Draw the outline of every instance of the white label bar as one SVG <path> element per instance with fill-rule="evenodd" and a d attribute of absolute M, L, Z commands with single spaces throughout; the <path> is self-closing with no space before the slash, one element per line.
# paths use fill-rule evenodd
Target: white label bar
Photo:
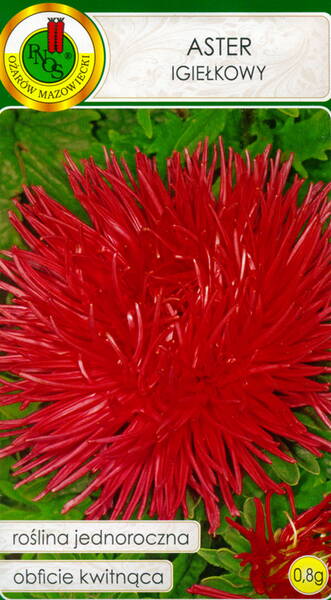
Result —
<path fill-rule="evenodd" d="M 158 13 L 141 14 L 123 13 L 89 13 L 103 35 L 108 57 L 104 77 L 88 101 L 183 100 L 250 100 L 281 100 L 290 101 L 327 100 L 330 96 L 330 17 L 325 13 L 177 13 L 162 14 Z"/>
<path fill-rule="evenodd" d="M 190 553 L 197 552 L 200 547 L 200 524 L 196 521 L 67 521 L 0 521 L 0 552 L 8 553 L 33 552 L 89 553 L 93 552 L 148 553 L 182 553 Z"/>
<path fill-rule="evenodd" d="M 165 560 L 151 561 L 130 560 L 126 561 L 84 561 L 80 560 L 70 561 L 23 561 L 1 560 L 0 565 L 1 592 L 7 592 L 48 591 L 48 592 L 101 591 L 108 592 L 112 591 L 121 592 L 167 592 L 173 587 L 173 568 L 171 563 Z"/>

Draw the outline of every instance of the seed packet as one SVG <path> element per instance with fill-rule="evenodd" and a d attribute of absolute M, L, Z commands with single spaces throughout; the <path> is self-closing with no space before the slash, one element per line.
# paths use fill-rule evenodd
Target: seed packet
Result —
<path fill-rule="evenodd" d="M 330 450 L 330 150 L 330 19 L 324 0 L 314 4 L 242 2 L 162 4 L 74 0 L 68 5 L 53 2 L 31 5 L 18 1 L 3 7 L 1 16 L 0 69 L 0 597 L 6 599 L 250 599 L 328 598 L 330 594 L 331 518 Z"/>

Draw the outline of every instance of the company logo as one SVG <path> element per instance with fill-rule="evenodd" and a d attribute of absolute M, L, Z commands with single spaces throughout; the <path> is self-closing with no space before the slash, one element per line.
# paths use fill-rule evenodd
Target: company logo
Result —
<path fill-rule="evenodd" d="M 22 11 L 12 18 L 6 26 L 0 36 L 0 73 L 2 82 L 10 94 L 22 104 L 41 111 L 56 111 L 65 109 L 80 103 L 93 91 L 101 77 L 104 66 L 104 49 L 102 39 L 98 30 L 94 24 L 86 15 L 68 6 L 55 3 L 34 5 Z"/>

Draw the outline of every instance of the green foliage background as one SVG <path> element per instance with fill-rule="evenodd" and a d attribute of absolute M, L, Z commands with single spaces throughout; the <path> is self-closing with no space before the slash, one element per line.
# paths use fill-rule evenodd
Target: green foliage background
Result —
<path fill-rule="evenodd" d="M 115 109 L 103 110 L 77 109 L 51 114 L 22 109 L 4 111 L 0 116 L 0 247 L 5 248 L 22 242 L 9 224 L 7 212 L 13 208 L 11 199 L 22 194 L 22 185 L 42 185 L 48 193 L 85 220 L 86 216 L 73 196 L 67 181 L 63 167 L 63 150 L 68 150 L 75 160 L 92 156 L 100 163 L 104 164 L 103 147 L 110 147 L 126 159 L 130 167 L 134 170 L 134 146 L 156 158 L 161 174 L 165 175 L 166 158 L 170 156 L 173 150 L 193 149 L 199 141 L 207 137 L 210 142 L 216 142 L 220 134 L 225 144 L 240 152 L 247 148 L 253 156 L 263 151 L 267 144 L 273 144 L 273 153 L 279 147 L 285 159 L 294 151 L 293 173 L 312 181 L 325 181 L 331 178 L 330 152 L 331 148 L 330 120 L 327 112 L 321 109 L 273 108 L 248 109 Z M 191 516 L 202 523 L 202 548 L 198 554 L 164 555 L 145 555 L 151 558 L 168 558 L 174 565 L 174 589 L 168 594 L 144 594 L 144 597 L 184 598 L 192 596 L 186 592 L 187 587 L 200 581 L 225 591 L 255 597 L 249 581 L 249 569 L 240 567 L 239 561 L 234 558 L 236 553 L 247 549 L 247 541 L 225 523 L 226 509 L 221 508 L 222 523 L 215 537 L 209 536 L 204 509 L 198 498 L 189 498 Z M 15 491 L 11 468 L 18 456 L 0 460 L 0 519 L 82 519 L 88 500 L 63 517 L 60 512 L 64 503 L 86 485 L 86 480 L 35 503 L 33 499 L 43 487 L 44 482 L 38 479 Z M 297 464 L 289 464 L 274 458 L 269 470 L 275 480 L 284 481 L 293 486 L 298 510 L 304 510 L 321 501 L 323 494 L 331 491 L 329 457 L 317 458 L 293 444 L 282 449 L 297 458 Z M 254 496 L 264 496 L 250 479 L 246 477 L 242 496 L 237 498 L 243 524 L 253 526 L 255 521 Z M 330 439 L 330 432 L 311 411 L 303 409 L 297 415 L 311 431 Z M 18 556 L 24 558 L 84 559 L 143 558 L 143 555 L 76 555 L 26 555 Z M 273 516 L 275 528 L 285 526 L 288 507 L 284 497 L 276 496 L 273 500 Z M 0 407 L 0 420 L 21 416 L 18 406 Z M 35 598 L 57 598 L 57 594 L 34 594 L 26 595 Z M 113 597 L 135 598 L 139 595 L 125 593 Z M 19 558 L 1 554 L 0 558 Z M 104 593 L 92 597 L 105 597 Z M 308 188 L 306 182 L 302 194 Z"/>

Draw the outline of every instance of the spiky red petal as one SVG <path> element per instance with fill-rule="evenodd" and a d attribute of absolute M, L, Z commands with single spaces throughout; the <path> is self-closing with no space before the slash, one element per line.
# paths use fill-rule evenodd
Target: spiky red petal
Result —
<path fill-rule="evenodd" d="M 110 153 L 105 170 L 91 160 L 85 161 L 83 174 L 68 157 L 67 171 L 74 193 L 88 213 L 93 225 L 86 225 L 37 187 L 25 190 L 29 204 L 16 203 L 26 222 L 10 217 L 30 249 L 13 248 L 0 263 L 5 278 L 0 287 L 14 294 L 13 304 L 1 306 L 2 337 L 0 367 L 20 377 L 20 382 L 3 381 L 1 404 L 20 402 L 23 409 L 35 402 L 40 403 L 32 414 L 16 421 L 1 421 L 3 435 L 15 435 L 14 441 L 0 452 L 1 457 L 24 451 L 16 467 L 16 475 L 28 474 L 18 485 L 53 473 L 42 495 L 58 491 L 87 474 L 94 474 L 89 486 L 63 508 L 65 512 L 96 491 L 101 492 L 86 512 L 88 519 L 130 517 L 137 508 L 139 517 L 147 510 L 161 519 L 172 519 L 180 507 L 187 516 L 186 495 L 189 488 L 203 497 L 212 532 L 218 527 L 220 494 L 233 514 L 238 514 L 232 496 L 241 491 L 243 473 L 248 473 L 263 490 L 281 491 L 281 487 L 267 476 L 261 464 L 271 462 L 265 451 L 293 462 L 280 448 L 281 439 L 291 440 L 319 456 L 328 443 L 307 430 L 292 410 L 304 406 L 312 406 L 321 418 L 326 419 L 327 385 L 312 378 L 328 370 L 319 363 L 326 359 L 330 333 L 330 290 L 327 194 L 331 186 L 314 184 L 299 207 L 297 200 L 302 181 L 297 178 L 287 187 L 291 159 L 281 165 L 279 151 L 274 159 L 269 159 L 269 148 L 251 163 L 230 150 L 228 160 L 220 147 L 221 183 L 218 197 L 212 191 L 218 154 L 215 147 L 208 162 L 208 145 L 200 145 L 183 167 L 178 153 L 168 161 L 168 183 L 164 186 L 154 162 L 138 151 L 136 177 Z"/>

